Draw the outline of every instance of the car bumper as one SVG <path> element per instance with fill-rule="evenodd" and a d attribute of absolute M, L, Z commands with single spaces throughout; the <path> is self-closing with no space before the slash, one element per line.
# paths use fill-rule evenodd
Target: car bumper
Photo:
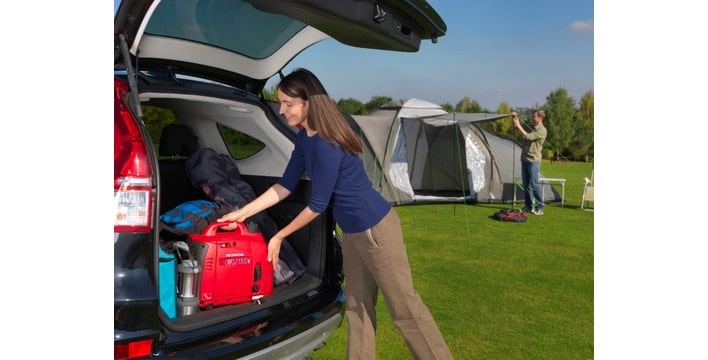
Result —
<path fill-rule="evenodd" d="M 342 318 L 341 314 L 336 314 L 314 327 L 298 335 L 262 350 L 256 353 L 240 358 L 241 359 L 255 360 L 276 359 L 282 359 L 297 360 L 304 359 L 314 350 L 324 345 L 325 340 L 329 338 L 342 323 Z"/>

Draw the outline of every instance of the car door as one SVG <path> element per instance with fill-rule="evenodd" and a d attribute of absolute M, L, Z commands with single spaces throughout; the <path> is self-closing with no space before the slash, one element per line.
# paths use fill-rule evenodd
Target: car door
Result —
<path fill-rule="evenodd" d="M 294 57 L 313 44 L 331 37 L 349 46 L 396 51 L 413 52 L 418 51 L 421 41 L 428 39 L 434 42 L 446 33 L 446 25 L 434 9 L 425 1 L 362 1 L 298 0 L 294 1 L 268 0 L 124 0 L 119 7 L 114 20 L 115 69 L 126 69 L 125 54 L 129 53 L 133 63 L 139 64 L 141 70 L 169 70 L 177 73 L 201 77 L 257 93 L 262 89 L 268 79 L 278 72 Z"/>

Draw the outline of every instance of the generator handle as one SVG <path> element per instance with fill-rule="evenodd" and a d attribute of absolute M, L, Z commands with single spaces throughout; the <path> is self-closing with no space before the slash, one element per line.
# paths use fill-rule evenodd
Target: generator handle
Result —
<path fill-rule="evenodd" d="M 232 222 L 214 222 L 216 223 L 211 223 L 207 225 L 205 229 L 203 230 L 202 235 L 207 236 L 212 236 L 216 234 L 220 227 L 229 225 Z M 234 230 L 238 230 L 242 235 L 247 230 L 246 225 L 242 222 L 237 222 L 238 227 Z"/>

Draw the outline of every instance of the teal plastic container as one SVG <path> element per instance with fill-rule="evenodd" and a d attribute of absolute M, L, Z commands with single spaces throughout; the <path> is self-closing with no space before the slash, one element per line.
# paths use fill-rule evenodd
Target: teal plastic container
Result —
<path fill-rule="evenodd" d="M 176 316 L 176 261 L 174 254 L 165 252 L 160 246 L 159 248 L 159 299 L 161 308 L 170 319 L 174 319 Z"/>

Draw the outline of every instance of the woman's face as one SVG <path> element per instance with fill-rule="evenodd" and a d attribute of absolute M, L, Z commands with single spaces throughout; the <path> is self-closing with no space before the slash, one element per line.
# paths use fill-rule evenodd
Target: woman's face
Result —
<path fill-rule="evenodd" d="M 287 122 L 291 126 L 299 126 L 308 127 L 307 122 L 308 106 L 307 102 L 300 98 L 292 97 L 287 95 L 279 89 L 277 94 L 280 104 L 280 108 L 279 113 L 284 116 Z"/>

